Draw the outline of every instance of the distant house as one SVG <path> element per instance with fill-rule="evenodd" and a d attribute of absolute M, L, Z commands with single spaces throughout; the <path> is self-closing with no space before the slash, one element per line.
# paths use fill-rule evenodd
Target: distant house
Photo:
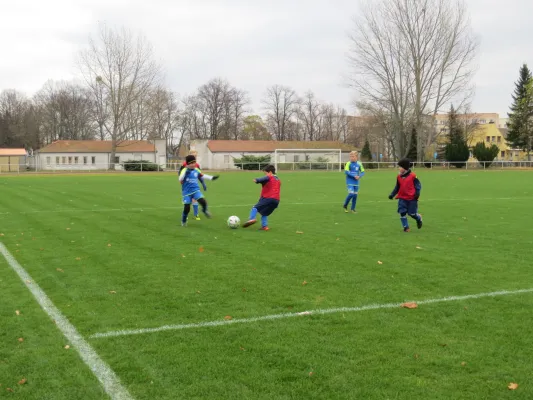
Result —
<path fill-rule="evenodd" d="M 27 162 L 27 151 L 23 148 L 0 148 L 0 172 L 17 172 L 21 170 L 26 168 Z"/>
<path fill-rule="evenodd" d="M 349 152 L 356 149 L 349 145 L 340 142 L 332 141 L 267 141 L 245 140 L 193 140 L 190 144 L 190 150 L 194 150 L 198 152 L 198 161 L 203 168 L 208 169 L 237 169 L 233 160 L 242 158 L 243 155 L 254 156 L 270 156 L 273 163 L 275 149 L 284 149 L 288 150 L 278 157 L 278 163 L 297 163 L 313 161 L 319 158 L 328 158 L 330 162 L 334 162 L 338 161 L 337 153 L 333 150 L 341 150 L 341 161 L 347 161 L 349 158 Z M 289 149 L 294 149 L 303 150 L 307 149 L 312 150 L 323 149 L 324 152 L 311 151 L 307 153 L 303 151 L 297 151 L 290 153 Z"/>
<path fill-rule="evenodd" d="M 108 141 L 73 140 L 62 140 L 56 141 L 42 148 L 36 152 L 36 158 L 35 162 L 38 170 L 59 170 L 63 169 L 68 170 L 76 169 L 85 170 L 95 170 L 108 169 L 110 164 L 114 163 L 117 169 L 122 169 L 121 163 L 130 160 L 145 160 L 149 162 L 158 164 L 162 167 L 166 166 L 167 159 L 166 150 L 166 139 L 158 139 L 153 141 L 131 140 L 127 140 L 118 142 L 114 161 L 110 159 L 112 142 Z"/>

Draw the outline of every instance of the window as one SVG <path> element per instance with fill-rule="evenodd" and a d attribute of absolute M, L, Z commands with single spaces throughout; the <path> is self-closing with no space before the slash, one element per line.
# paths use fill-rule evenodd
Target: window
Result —
<path fill-rule="evenodd" d="M 227 165 L 230 163 L 230 156 L 228 155 L 224 155 L 224 164 Z"/>
<path fill-rule="evenodd" d="M 115 156 L 114 163 L 120 163 L 120 157 L 119 156 Z"/>
<path fill-rule="evenodd" d="M 87 164 L 87 156 L 84 156 L 83 159 L 83 164 Z"/>
<path fill-rule="evenodd" d="M 64 155 L 62 158 L 62 164 L 66 164 L 66 158 Z"/>
<path fill-rule="evenodd" d="M 52 157 L 48 156 L 46 158 L 46 164 L 49 166 L 51 163 L 51 158 Z"/>
<path fill-rule="evenodd" d="M 94 156 L 92 156 L 91 159 L 93 165 L 97 164 L 96 163 L 96 157 Z"/>
<path fill-rule="evenodd" d="M 74 156 L 74 163 L 77 164 L 78 164 L 79 158 L 77 155 L 75 158 Z"/>
<path fill-rule="evenodd" d="M 495 142 L 495 136 L 492 136 L 491 138 L 491 142 Z"/>
<path fill-rule="evenodd" d="M 497 139 L 497 143 L 501 143 L 501 136 L 498 136 Z"/>
<path fill-rule="evenodd" d="M 505 156 L 505 151 L 501 151 L 501 158 L 504 158 Z"/>
<path fill-rule="evenodd" d="M 486 142 L 490 142 L 490 137 L 488 136 L 486 136 Z"/>
<path fill-rule="evenodd" d="M 68 164 L 72 164 L 72 156 L 69 156 L 68 159 Z"/>
<path fill-rule="evenodd" d="M 57 166 L 60 162 L 60 157 L 58 156 L 56 156 L 56 164 Z"/>

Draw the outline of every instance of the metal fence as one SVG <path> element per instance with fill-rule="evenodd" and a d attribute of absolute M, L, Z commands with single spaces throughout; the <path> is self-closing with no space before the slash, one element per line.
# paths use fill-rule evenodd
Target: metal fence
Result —
<path fill-rule="evenodd" d="M 181 163 L 170 163 L 163 165 L 136 162 L 115 164 L 110 168 L 109 164 L 66 164 L 38 166 L 0 164 L 0 174 L 51 173 L 99 173 L 114 172 L 131 173 L 177 171 L 181 167 Z M 494 170 L 517 169 L 533 169 L 533 161 L 495 161 L 491 163 L 484 163 L 475 161 L 461 163 L 447 162 L 431 162 L 415 163 L 412 169 L 445 170 Z M 322 171 L 337 172 L 344 167 L 345 163 L 317 162 L 296 162 L 292 163 L 278 163 L 278 171 Z M 241 163 L 239 164 L 230 164 L 217 170 L 230 171 L 260 171 L 268 164 L 264 163 Z M 396 162 L 363 162 L 364 170 L 390 170 L 399 168 Z"/>

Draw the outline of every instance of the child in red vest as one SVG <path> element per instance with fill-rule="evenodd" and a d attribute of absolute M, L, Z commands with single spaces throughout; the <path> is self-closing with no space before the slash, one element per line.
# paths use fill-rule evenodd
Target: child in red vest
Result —
<path fill-rule="evenodd" d="M 261 226 L 260 230 L 267 231 L 269 230 L 268 223 L 268 216 L 271 215 L 278 206 L 280 201 L 280 194 L 281 180 L 274 174 L 276 173 L 274 165 L 268 165 L 263 169 L 265 176 L 261 178 L 254 179 L 254 182 L 262 185 L 261 195 L 257 204 L 252 208 L 249 219 L 243 226 L 245 228 L 255 224 L 257 221 L 256 217 L 258 213 L 261 215 Z"/>
<path fill-rule="evenodd" d="M 412 164 L 409 159 L 403 159 L 398 162 L 399 170 L 399 174 L 397 177 L 396 186 L 388 198 L 392 200 L 395 195 L 398 200 L 398 213 L 399 213 L 404 232 L 409 232 L 410 230 L 408 222 L 407 214 L 411 217 L 416 220 L 418 229 L 422 228 L 422 217 L 418 212 L 418 201 L 421 190 L 421 184 L 416 175 L 412 172 L 410 168 Z"/>

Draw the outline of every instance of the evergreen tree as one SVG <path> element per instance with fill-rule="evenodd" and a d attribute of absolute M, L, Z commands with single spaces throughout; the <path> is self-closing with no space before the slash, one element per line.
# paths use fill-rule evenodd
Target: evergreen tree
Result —
<path fill-rule="evenodd" d="M 409 150 L 407 154 L 407 158 L 409 158 L 413 163 L 414 164 L 417 159 L 417 154 L 418 156 L 417 149 L 418 148 L 417 141 L 417 133 L 416 128 L 413 127 L 411 135 L 411 142 Z"/>
<path fill-rule="evenodd" d="M 530 159 L 530 154 L 533 137 L 533 125 L 532 121 L 533 113 L 533 92 L 531 87 L 533 82 L 533 78 L 531 72 L 525 63 L 521 68 L 519 74 L 519 79 L 515 84 L 516 87 L 512 96 L 513 102 L 510 113 L 508 113 L 509 121 L 507 125 L 508 129 L 508 134 L 506 140 L 509 146 L 513 147 L 528 151 L 528 159 Z"/>
<path fill-rule="evenodd" d="M 368 139 L 366 139 L 364 146 L 361 153 L 361 161 L 366 162 L 371 162 L 372 160 L 372 154 L 370 149 L 370 145 Z M 374 164 L 367 164 L 369 165 L 364 168 L 372 169 L 374 168 Z"/>
<path fill-rule="evenodd" d="M 492 143 L 490 147 L 486 146 L 484 142 L 478 142 L 473 149 L 473 155 L 480 163 L 485 169 L 490 166 L 499 153 L 499 149 L 497 145 L 493 144 Z"/>
<path fill-rule="evenodd" d="M 448 124 L 449 130 L 448 135 L 448 142 L 445 148 L 445 156 L 446 160 L 453 163 L 456 168 L 463 168 L 470 155 L 470 152 L 466 141 L 463 127 L 458 119 L 456 111 L 452 104 L 448 117 Z"/>

